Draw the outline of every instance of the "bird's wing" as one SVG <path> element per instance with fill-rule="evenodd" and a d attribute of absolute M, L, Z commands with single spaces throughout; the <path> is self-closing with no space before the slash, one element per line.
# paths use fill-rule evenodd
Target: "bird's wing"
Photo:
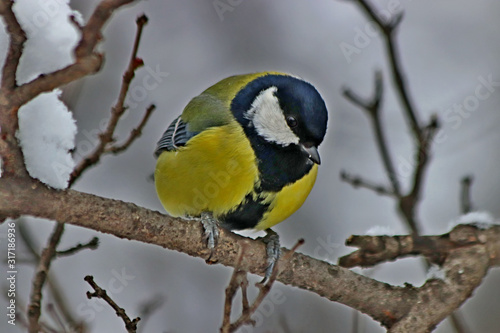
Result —
<path fill-rule="evenodd" d="M 211 127 L 221 126 L 225 125 L 234 120 L 227 104 L 222 103 L 217 97 L 207 91 L 191 100 L 184 110 L 182 114 L 171 123 L 158 142 L 155 152 L 156 158 L 164 151 L 174 151 L 187 144 L 190 139 L 199 133 Z"/>
<path fill-rule="evenodd" d="M 165 151 L 169 151 L 176 150 L 180 147 L 185 145 L 188 140 L 190 136 L 186 129 L 186 124 L 179 115 L 169 126 L 160 139 L 157 144 L 155 152 L 155 156 L 159 156 L 161 152 Z"/>

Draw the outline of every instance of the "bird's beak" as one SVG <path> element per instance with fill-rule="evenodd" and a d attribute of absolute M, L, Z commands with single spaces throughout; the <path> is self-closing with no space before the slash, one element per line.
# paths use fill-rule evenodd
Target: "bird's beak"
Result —
<path fill-rule="evenodd" d="M 320 166 L 321 162 L 319 154 L 317 148 L 313 146 L 309 147 L 303 145 L 301 146 L 303 150 L 306 154 L 307 154 L 309 159 Z"/>

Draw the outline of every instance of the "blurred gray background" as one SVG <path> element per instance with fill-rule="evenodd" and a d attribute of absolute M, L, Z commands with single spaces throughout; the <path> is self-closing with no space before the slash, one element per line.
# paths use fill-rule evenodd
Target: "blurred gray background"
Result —
<path fill-rule="evenodd" d="M 317 183 L 303 207 L 284 223 L 275 227 L 284 246 L 290 247 L 300 238 L 306 238 L 301 252 L 335 263 L 338 257 L 353 250 L 342 245 L 350 234 L 362 234 L 374 226 L 388 227 L 396 233 L 407 233 L 394 208 L 394 201 L 365 190 L 355 189 L 339 180 L 339 171 L 344 170 L 383 184 L 387 183 L 368 118 L 340 95 L 345 85 L 367 98 L 372 92 L 374 71 L 381 68 L 386 82 L 383 110 L 383 119 L 391 149 L 402 183 L 409 184 L 408 166 L 413 164 L 413 152 L 409 134 L 390 80 L 385 52 L 379 37 L 372 34 L 367 19 L 352 2 L 327 0 L 219 1 L 228 5 L 229 11 L 218 13 L 212 0 L 147 0 L 119 10 L 105 30 L 101 47 L 106 55 L 105 65 L 101 72 L 72 86 L 68 96 L 79 130 L 75 157 L 83 156 L 95 142 L 94 134 L 107 118 L 117 96 L 122 74 L 128 62 L 136 28 L 135 18 L 144 12 L 149 18 L 138 53 L 146 66 L 136 72 L 128 102 L 130 109 L 119 125 L 118 138 L 125 139 L 151 102 L 158 106 L 139 140 L 122 155 L 104 157 L 99 165 L 85 173 L 73 189 L 131 202 L 163 212 L 149 177 L 156 166 L 153 154 L 156 142 L 170 122 L 179 114 L 190 99 L 215 82 L 234 74 L 270 70 L 293 73 L 314 84 L 325 99 L 330 115 L 326 139 L 320 148 L 322 163 Z M 450 222 L 459 216 L 459 180 L 468 173 L 474 176 L 472 195 L 475 208 L 500 218 L 500 148 L 500 85 L 492 86 L 488 97 L 461 116 L 453 107 L 474 100 L 477 86 L 489 78 L 500 83 L 500 19 L 500 2 L 493 0 L 467 1 L 396 1 L 376 1 L 380 9 L 388 12 L 394 8 L 405 12 L 398 36 L 401 56 L 411 91 L 423 121 L 438 112 L 442 121 L 441 137 L 434 145 L 419 213 L 426 234 L 445 233 Z M 101 244 L 98 249 L 59 259 L 53 263 L 52 270 L 72 312 L 87 323 L 92 332 L 123 332 L 123 326 L 110 307 L 85 297 L 89 287 L 82 277 L 89 274 L 134 318 L 143 304 L 160 298 L 163 302 L 141 328 L 141 332 L 217 332 L 222 321 L 224 291 L 233 270 L 219 265 L 209 267 L 201 260 L 155 246 L 99 234 Z M 256 314 L 257 326 L 243 328 L 239 332 L 351 332 L 354 311 L 308 292 L 276 283 L 265 306 Z M 494 269 L 461 309 L 472 332 L 497 332 L 500 318 L 500 272 Z M 407 259 L 363 271 L 380 280 L 400 285 L 406 282 L 420 286 L 425 280 L 425 272 L 419 259 Z M 88 240 L 97 233 L 90 230 L 68 226 L 60 247 L 64 249 Z M 53 226 L 53 222 L 29 220 L 28 224 L 38 247 L 44 246 Z M 34 266 L 23 265 L 18 276 L 19 300 L 26 303 Z M 360 332 L 384 332 L 383 328 L 366 316 L 359 317 Z M 71 4 L 87 18 L 98 1 L 76 1 Z M 446 320 L 436 330 L 441 333 L 453 332 Z M 19 332 L 9 326 L 1 319 L 0 332 Z M 341 49 L 348 44 L 357 51 L 347 56 Z M 152 90 L 143 81 L 158 83 Z M 44 303 L 51 302 L 51 297 L 45 292 Z M 152 77 L 154 71 L 168 74 Z M 4 307 L 6 298 L 0 298 L 0 307 Z M 251 275 L 251 283 L 260 279 Z"/>

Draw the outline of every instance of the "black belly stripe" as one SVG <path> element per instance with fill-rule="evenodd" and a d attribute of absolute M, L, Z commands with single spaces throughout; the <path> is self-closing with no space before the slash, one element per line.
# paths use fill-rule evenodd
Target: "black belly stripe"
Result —
<path fill-rule="evenodd" d="M 232 212 L 219 217 L 219 220 L 224 228 L 231 230 L 240 230 L 254 228 L 262 218 L 264 214 L 268 209 L 270 203 L 264 203 L 263 201 L 264 199 L 260 197 L 254 198 L 253 194 L 248 194 L 243 202 Z"/>

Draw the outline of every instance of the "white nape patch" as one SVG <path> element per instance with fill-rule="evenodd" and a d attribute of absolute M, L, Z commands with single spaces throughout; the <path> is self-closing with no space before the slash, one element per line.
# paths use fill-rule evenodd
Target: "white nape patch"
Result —
<path fill-rule="evenodd" d="M 299 143 L 299 139 L 293 132 L 287 124 L 283 111 L 280 107 L 278 99 L 274 94 L 277 90 L 277 87 L 270 87 L 259 94 L 253 102 L 250 109 L 245 113 L 245 117 L 250 120 L 259 135 L 268 141 L 277 143 L 286 146 Z"/>

